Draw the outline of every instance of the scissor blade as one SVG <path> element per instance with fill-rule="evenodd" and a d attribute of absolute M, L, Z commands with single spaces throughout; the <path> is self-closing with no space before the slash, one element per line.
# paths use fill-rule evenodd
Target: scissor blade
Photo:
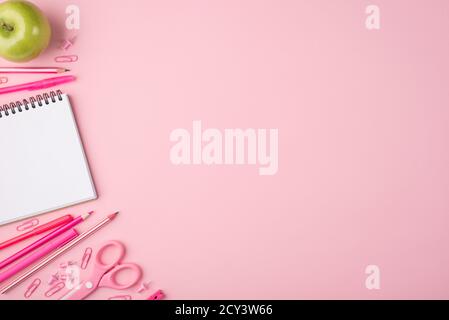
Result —
<path fill-rule="evenodd" d="M 84 284 L 83 282 L 75 287 L 70 291 L 58 300 L 69 300 L 78 292 L 83 288 Z"/>

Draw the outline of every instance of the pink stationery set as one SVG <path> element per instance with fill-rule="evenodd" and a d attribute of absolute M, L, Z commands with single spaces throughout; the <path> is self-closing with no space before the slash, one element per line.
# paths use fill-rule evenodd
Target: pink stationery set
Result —
<path fill-rule="evenodd" d="M 56 87 L 76 81 L 75 75 L 58 76 L 6 86 L 11 75 L 22 75 L 59 74 L 71 72 L 67 67 L 0 66 L 0 95 L 12 94 L 20 92 L 41 91 L 37 94 L 29 93 L 24 97 L 0 104 L 0 166 L 3 170 L 0 181 L 0 226 L 30 218 L 16 227 L 18 235 L 0 241 L 0 250 L 6 250 L 40 235 L 42 236 L 6 257 L 0 259 L 0 295 L 7 294 L 26 281 L 31 281 L 22 295 L 28 300 L 46 283 L 39 278 L 30 279 L 44 268 L 113 221 L 119 212 L 111 213 L 83 232 L 74 229 L 91 216 L 93 212 L 82 214 L 76 217 L 65 215 L 41 225 L 36 216 L 97 199 L 97 193 L 69 96 Z M 141 267 L 134 263 L 121 263 L 126 251 L 125 245 L 118 241 L 107 241 L 95 254 L 95 249 L 87 247 L 79 261 L 70 261 L 60 264 L 60 270 L 52 275 L 43 294 L 47 298 L 58 298 L 76 300 L 90 296 L 95 290 L 106 287 L 118 290 L 125 290 L 137 285 L 143 274 Z M 20 0 L 0 2 L 0 16 L 3 32 L 0 36 L 0 56 L 15 63 L 31 61 L 44 52 L 51 40 L 51 27 L 44 13 L 36 6 L 30 2 Z M 78 61 L 78 55 L 68 53 L 54 57 L 55 63 L 70 63 Z M 118 253 L 117 259 L 110 264 L 102 263 L 103 252 L 112 248 Z M 117 274 L 125 271 L 131 271 L 132 276 L 125 284 L 117 282 Z M 81 271 L 89 269 L 89 262 L 94 259 L 95 263 L 90 278 L 80 279 Z M 65 40 L 59 49 L 66 51 L 73 47 L 74 37 Z M 155 301 L 164 297 L 163 291 L 158 291 L 149 298 Z M 4 34 L 10 37 L 7 44 L 9 48 L 5 50 Z M 15 18 L 22 19 L 20 25 L 15 23 Z M 24 19 L 28 16 L 38 17 L 35 19 Z M 4 16 L 5 10 L 13 14 Z M 27 33 L 28 28 L 34 32 Z"/>

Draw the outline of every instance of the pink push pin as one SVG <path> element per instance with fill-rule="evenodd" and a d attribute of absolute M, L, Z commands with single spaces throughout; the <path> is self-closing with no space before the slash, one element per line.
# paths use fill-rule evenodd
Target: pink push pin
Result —
<path fill-rule="evenodd" d="M 58 281 L 59 281 L 59 274 L 57 271 L 55 274 L 51 275 L 51 277 L 48 282 L 49 285 L 52 285 Z"/>
<path fill-rule="evenodd" d="M 65 51 L 66 51 L 71 48 L 74 44 L 76 37 L 73 37 L 75 38 L 67 39 L 63 40 L 63 41 L 60 48 Z"/>
<path fill-rule="evenodd" d="M 150 286 L 150 283 L 149 282 L 147 283 L 144 282 L 144 284 L 143 282 L 137 291 L 139 293 L 143 293 L 143 292 L 148 290 Z"/>
<path fill-rule="evenodd" d="M 59 265 L 59 266 L 61 269 L 65 269 L 70 266 L 76 265 L 76 262 L 72 261 L 66 261 L 68 262 L 64 262 Z"/>
<path fill-rule="evenodd" d="M 61 276 L 60 274 L 59 280 L 64 281 L 64 282 L 68 279 L 68 275 L 64 274 L 62 274 Z"/>

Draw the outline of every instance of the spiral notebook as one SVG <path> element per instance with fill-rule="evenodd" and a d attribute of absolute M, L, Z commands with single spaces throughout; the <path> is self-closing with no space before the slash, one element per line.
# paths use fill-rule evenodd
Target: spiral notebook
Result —
<path fill-rule="evenodd" d="M 95 189 L 68 96 L 59 91 L 41 95 L 25 100 L 0 106 L 0 225 L 48 212 L 97 198 Z"/>

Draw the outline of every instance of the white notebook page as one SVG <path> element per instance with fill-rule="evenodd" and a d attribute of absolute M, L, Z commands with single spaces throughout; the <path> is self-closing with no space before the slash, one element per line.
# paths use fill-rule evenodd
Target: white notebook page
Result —
<path fill-rule="evenodd" d="M 97 198 L 97 196 L 76 124 L 67 95 L 62 95 L 62 102 L 56 96 L 56 102 L 51 102 L 27 111 L 17 112 L 0 118 L 0 225 L 35 215 L 51 211 Z"/>

